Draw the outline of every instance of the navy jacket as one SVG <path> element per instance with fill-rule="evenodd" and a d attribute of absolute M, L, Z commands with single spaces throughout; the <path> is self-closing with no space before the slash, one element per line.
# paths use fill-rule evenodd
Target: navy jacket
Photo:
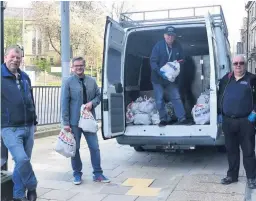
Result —
<path fill-rule="evenodd" d="M 183 51 L 181 45 L 176 41 L 175 40 L 172 46 L 172 53 L 169 61 L 168 61 L 169 57 L 169 56 L 166 49 L 166 44 L 165 40 L 161 40 L 163 41 L 159 41 L 153 48 L 150 59 L 151 70 L 151 79 L 152 83 L 159 84 L 166 84 L 170 83 L 169 81 L 162 78 L 160 74 L 160 68 L 166 64 L 168 62 L 171 62 L 175 60 L 179 60 L 184 59 Z"/>
<path fill-rule="evenodd" d="M 28 75 L 24 72 L 18 69 L 20 75 L 21 83 L 21 91 L 18 87 L 16 83 L 16 77 L 8 69 L 5 64 L 2 64 L 1 69 L 1 124 L 1 128 L 10 127 L 18 127 L 35 125 L 37 124 L 36 117 L 34 101 L 32 93 L 31 82 Z"/>
<path fill-rule="evenodd" d="M 218 95 L 218 114 L 221 114 L 229 116 L 241 117 L 245 117 L 250 114 L 252 110 L 256 111 L 256 77 L 253 73 L 246 72 L 245 76 L 240 80 L 235 82 L 233 73 L 229 73 L 224 76 L 220 81 Z M 225 106 L 225 111 L 230 114 L 224 114 L 224 108 Z M 230 100 L 229 104 L 228 105 L 227 101 Z M 233 85 L 238 84 L 237 87 Z M 226 103 L 224 105 L 224 99 Z M 236 103 L 239 102 L 240 104 Z"/>

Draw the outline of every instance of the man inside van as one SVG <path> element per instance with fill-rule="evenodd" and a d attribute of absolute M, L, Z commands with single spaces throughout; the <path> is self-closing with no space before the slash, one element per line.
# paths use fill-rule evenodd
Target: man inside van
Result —
<path fill-rule="evenodd" d="M 240 145 L 243 153 L 243 162 L 246 173 L 248 185 L 249 188 L 256 188 L 256 170 L 255 147 L 255 132 L 256 110 L 256 76 L 246 71 L 246 61 L 243 55 L 237 55 L 233 57 L 233 72 L 226 74 L 220 81 L 218 98 L 219 98 L 218 112 L 223 116 L 222 129 L 225 136 L 225 144 L 227 153 L 229 168 L 227 172 L 227 176 L 221 180 L 221 184 L 227 185 L 238 181 L 240 162 L 240 150 Z"/>
<path fill-rule="evenodd" d="M 170 26 L 165 28 L 164 33 L 164 40 L 159 41 L 153 48 L 150 59 L 151 69 L 151 81 L 153 86 L 154 94 L 156 102 L 156 106 L 159 112 L 160 120 L 159 126 L 164 126 L 172 122 L 167 122 L 167 112 L 165 109 L 164 94 L 166 93 L 168 100 L 172 102 L 176 116 L 178 120 L 177 124 L 185 124 L 189 122 L 186 118 L 185 111 L 180 95 L 178 87 L 176 82 L 170 82 L 165 75 L 161 74 L 160 69 L 163 66 L 168 62 L 171 62 L 176 60 L 180 60 L 184 59 L 183 51 L 181 46 L 176 40 L 176 32 L 174 27 Z"/>
<path fill-rule="evenodd" d="M 68 78 L 64 84 L 62 98 L 62 122 L 66 131 L 71 131 L 75 137 L 76 143 L 76 152 L 75 157 L 71 157 L 71 162 L 73 170 L 73 174 L 74 178 L 73 183 L 77 185 L 81 184 L 82 180 L 82 163 L 79 150 L 80 148 L 80 142 L 82 134 L 83 134 L 87 142 L 89 149 L 91 157 L 91 161 L 93 168 L 93 180 L 96 182 L 100 182 L 107 183 L 111 181 L 105 177 L 102 170 L 101 165 L 100 149 L 99 148 L 97 133 L 93 133 L 83 132 L 81 128 L 78 127 L 78 124 L 80 116 L 80 109 L 83 103 L 85 105 L 85 109 L 91 112 L 95 119 L 95 109 L 100 103 L 100 90 L 98 87 L 96 81 L 92 77 L 84 75 L 85 67 L 85 60 L 81 57 L 76 57 L 72 59 L 72 75 Z"/>

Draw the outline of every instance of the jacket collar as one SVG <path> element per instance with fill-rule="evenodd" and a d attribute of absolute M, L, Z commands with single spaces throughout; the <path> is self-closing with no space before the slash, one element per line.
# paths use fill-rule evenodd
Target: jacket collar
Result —
<path fill-rule="evenodd" d="M 3 77 L 11 77 L 16 76 L 14 74 L 10 72 L 5 63 L 3 63 L 1 67 L 2 78 Z M 17 70 L 20 75 L 22 75 L 22 73 L 20 69 Z"/>

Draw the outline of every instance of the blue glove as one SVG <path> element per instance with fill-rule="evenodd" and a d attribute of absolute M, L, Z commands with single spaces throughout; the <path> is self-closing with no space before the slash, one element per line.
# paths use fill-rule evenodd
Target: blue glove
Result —
<path fill-rule="evenodd" d="M 251 113 L 248 117 L 248 120 L 253 123 L 256 121 L 256 113 L 254 111 L 252 112 Z"/>
<path fill-rule="evenodd" d="M 217 119 L 218 123 L 222 123 L 223 120 L 222 115 L 218 115 Z"/>
<path fill-rule="evenodd" d="M 168 79 L 165 74 L 164 72 L 160 71 L 160 74 L 162 78 L 168 80 Z"/>

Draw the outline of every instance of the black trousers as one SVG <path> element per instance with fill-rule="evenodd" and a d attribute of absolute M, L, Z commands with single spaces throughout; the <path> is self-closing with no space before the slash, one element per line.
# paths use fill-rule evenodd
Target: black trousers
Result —
<path fill-rule="evenodd" d="M 255 178 L 256 174 L 256 170 L 255 147 L 255 129 L 253 123 L 249 122 L 247 118 L 238 118 L 236 119 L 227 117 L 223 117 L 223 123 L 222 127 L 225 137 L 225 144 L 227 151 L 227 153 L 229 168 L 227 172 L 227 176 L 237 179 L 239 175 L 240 157 L 240 151 L 239 147 L 240 145 L 242 150 L 243 156 L 243 163 L 246 173 L 247 179 L 251 179 Z"/>

